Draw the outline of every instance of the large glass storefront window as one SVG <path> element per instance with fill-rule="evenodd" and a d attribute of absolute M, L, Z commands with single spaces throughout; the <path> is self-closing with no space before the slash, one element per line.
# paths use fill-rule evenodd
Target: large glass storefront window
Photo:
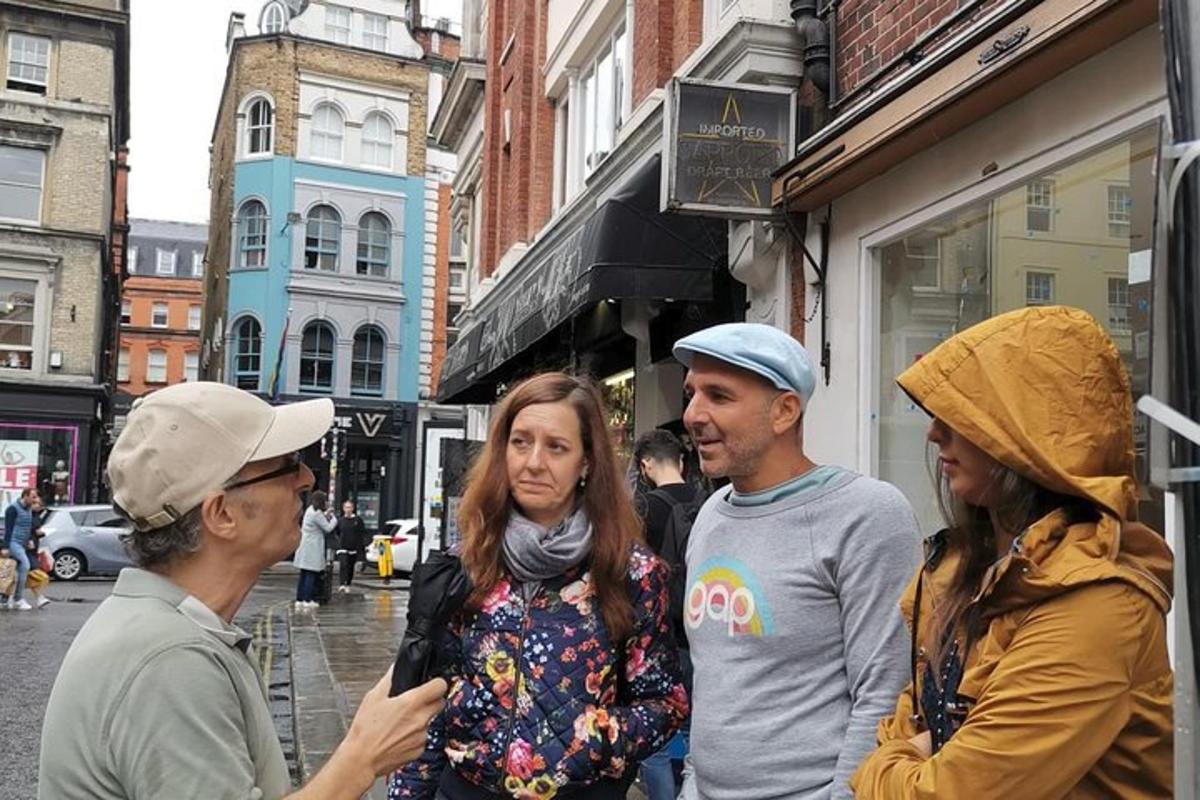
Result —
<path fill-rule="evenodd" d="M 1109 330 L 1130 373 L 1135 398 L 1149 391 L 1151 271 L 1159 132 L 1155 124 L 1115 143 L 1077 157 L 1004 192 L 960 208 L 873 250 L 880 276 L 880 397 L 878 429 L 879 477 L 898 485 L 913 503 L 927 533 L 942 527 L 932 488 L 932 455 L 924 437 L 929 419 L 895 384 L 895 376 L 946 338 L 990 316 L 1030 305 L 1063 304 L 1084 309 Z M 1140 476 L 1145 481 L 1148 429 L 1140 420 L 1135 430 Z M 1142 514 L 1152 525 L 1162 511 L 1150 503 Z"/>
<path fill-rule="evenodd" d="M 78 456 L 80 442 L 79 427 L 73 425 L 0 423 L 0 512 L 16 499 L 24 488 L 36 488 L 47 505 L 71 504 L 75 500 L 80 467 Z"/>
<path fill-rule="evenodd" d="M 635 383 L 635 375 L 633 370 L 628 370 L 601 380 L 602 393 L 609 417 L 608 421 L 610 436 L 620 470 L 626 470 L 632 455 L 634 441 Z"/>

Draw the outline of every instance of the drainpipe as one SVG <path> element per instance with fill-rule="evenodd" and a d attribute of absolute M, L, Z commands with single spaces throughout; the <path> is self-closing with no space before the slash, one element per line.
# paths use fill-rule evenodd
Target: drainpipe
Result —
<path fill-rule="evenodd" d="M 790 12 L 799 33 L 805 42 L 803 54 L 804 75 L 824 96 L 828 97 L 831 83 L 830 36 L 828 25 L 818 17 L 818 0 L 790 0 Z"/>

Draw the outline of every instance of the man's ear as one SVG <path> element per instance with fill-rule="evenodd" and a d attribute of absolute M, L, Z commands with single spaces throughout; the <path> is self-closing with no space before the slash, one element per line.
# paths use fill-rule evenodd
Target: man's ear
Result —
<path fill-rule="evenodd" d="M 803 406 L 799 396 L 793 392 L 783 392 L 775 400 L 772 406 L 772 428 L 775 435 L 780 435 L 799 425 L 802 418 Z"/>
<path fill-rule="evenodd" d="M 233 511 L 231 500 L 226 492 L 217 492 L 206 497 L 201 505 L 201 518 L 204 529 L 219 539 L 232 540 L 235 535 L 237 526 Z"/>

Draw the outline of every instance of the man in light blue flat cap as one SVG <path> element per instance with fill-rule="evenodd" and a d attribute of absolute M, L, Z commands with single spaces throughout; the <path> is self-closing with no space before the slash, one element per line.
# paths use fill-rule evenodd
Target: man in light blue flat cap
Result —
<path fill-rule="evenodd" d="M 909 638 L 898 608 L 899 596 L 920 560 L 920 538 L 913 508 L 895 487 L 836 466 L 815 464 L 803 450 L 802 420 L 817 381 L 805 347 L 783 331 L 761 324 L 733 323 L 705 329 L 676 342 L 673 355 L 688 368 L 685 387 L 691 398 L 683 416 L 707 476 L 729 478 L 731 485 L 713 494 L 695 520 L 688 541 L 684 620 L 695 671 L 690 766 L 682 795 L 685 800 L 850 800 L 849 777 L 875 747 L 876 723 L 887 716 L 908 678 Z"/>

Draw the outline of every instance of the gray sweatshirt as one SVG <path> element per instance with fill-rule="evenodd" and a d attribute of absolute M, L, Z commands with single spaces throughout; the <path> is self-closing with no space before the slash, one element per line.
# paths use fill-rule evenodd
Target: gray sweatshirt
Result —
<path fill-rule="evenodd" d="M 684 800 L 850 800 L 849 777 L 874 748 L 877 722 L 890 714 L 908 677 L 909 639 L 897 603 L 920 561 L 920 538 L 914 511 L 900 492 L 889 484 L 847 472 L 817 489 L 789 496 L 763 506 L 741 507 L 728 503 L 729 488 L 713 494 L 699 514 L 689 537 L 685 623 L 695 669 L 691 739 L 692 773 L 684 784 Z"/>

